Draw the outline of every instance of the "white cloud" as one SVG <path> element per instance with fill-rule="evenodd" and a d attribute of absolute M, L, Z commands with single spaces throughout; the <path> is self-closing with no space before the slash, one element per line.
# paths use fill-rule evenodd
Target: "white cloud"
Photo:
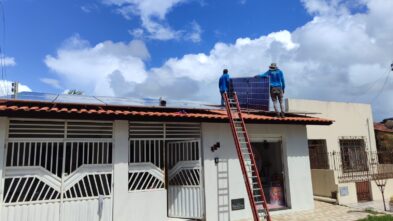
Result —
<path fill-rule="evenodd" d="M 130 42 L 126 44 L 121 42 L 117 43 L 107 41 L 91 46 L 77 36 L 71 40 L 67 40 L 68 44 L 63 45 L 57 52 L 56 56 L 47 55 L 45 59 L 46 65 L 52 70 L 59 74 L 60 77 L 64 79 L 64 86 L 68 88 L 75 88 L 95 94 L 104 95 L 115 95 L 109 84 L 109 76 L 114 73 L 121 72 L 126 80 L 131 82 L 140 83 L 147 78 L 144 61 L 150 57 L 145 45 L 142 41 L 136 40 Z"/>
<path fill-rule="evenodd" d="M 208 53 L 187 54 L 179 58 L 170 58 L 161 66 L 148 69 L 144 65 L 146 57 L 135 54 L 135 51 L 129 49 L 131 44 L 106 42 L 91 46 L 87 44 L 81 48 L 75 49 L 64 47 L 60 48 L 56 56 L 47 55 L 46 64 L 63 78 L 69 87 L 80 89 L 88 94 L 145 97 L 167 97 L 175 99 L 203 100 L 207 102 L 219 102 L 217 80 L 223 68 L 229 68 L 232 77 L 253 76 L 266 70 L 271 61 L 277 62 L 285 74 L 288 87 L 285 94 L 292 98 L 318 99 L 327 100 L 373 102 L 377 119 L 391 115 L 393 111 L 393 99 L 388 99 L 393 93 L 392 79 L 388 84 L 378 100 L 373 100 L 380 91 L 393 56 L 393 0 L 366 0 L 363 6 L 368 9 L 363 12 L 352 13 L 346 1 L 327 1 L 326 6 L 319 1 L 312 4 L 304 0 L 306 8 L 313 14 L 317 13 L 313 20 L 291 32 L 285 30 L 254 38 L 239 38 L 232 44 L 218 42 Z M 149 54 L 142 41 L 137 41 L 137 45 L 147 51 L 141 54 Z M 341 13 L 325 13 L 339 8 Z"/>
<path fill-rule="evenodd" d="M 13 94 L 12 90 L 11 92 L 12 84 L 11 86 L 12 82 L 10 81 L 4 80 L 0 80 L 0 96 L 7 96 Z M 32 90 L 26 85 L 19 83 L 18 90 L 20 92 L 31 92 Z"/>
<path fill-rule="evenodd" d="M 136 28 L 138 29 L 129 30 L 129 34 L 133 36 L 133 37 L 137 39 L 141 39 L 144 35 L 144 30 L 140 28 Z"/>
<path fill-rule="evenodd" d="M 202 38 L 201 36 L 203 31 L 202 30 L 201 26 L 195 21 L 194 20 L 191 24 L 191 31 L 186 35 L 186 39 L 187 39 L 195 43 L 201 42 Z"/>
<path fill-rule="evenodd" d="M 47 78 L 41 78 L 40 81 L 52 87 L 57 89 L 61 89 L 62 88 L 59 81 L 57 79 Z"/>
<path fill-rule="evenodd" d="M 99 10 L 99 7 L 95 4 L 86 4 L 84 5 L 83 5 L 80 7 L 83 12 L 88 13 L 94 12 Z"/>
<path fill-rule="evenodd" d="M 13 57 L 7 57 L 3 55 L 2 59 L 1 63 L 2 61 L 2 65 L 7 66 L 14 66 L 16 65 L 15 58 Z"/>
<path fill-rule="evenodd" d="M 303 2 L 306 9 L 310 14 L 320 15 L 324 16 L 331 15 L 329 16 L 336 15 L 340 15 L 349 14 L 351 10 L 357 9 L 358 8 L 365 5 L 368 0 L 300 0 Z"/>
<path fill-rule="evenodd" d="M 160 40 L 167 40 L 184 38 L 189 40 L 194 41 L 197 36 L 195 32 L 184 34 L 185 30 L 174 30 L 167 24 L 166 19 L 166 15 L 174 8 L 179 5 L 183 3 L 190 2 L 190 0 L 159 0 L 161 1 L 153 0 L 103 0 L 103 3 L 107 5 L 111 5 L 116 7 L 118 12 L 126 19 L 130 19 L 134 16 L 139 16 L 143 28 L 147 33 L 147 37 L 151 39 Z M 134 37 L 135 33 L 138 37 L 145 33 L 140 31 L 143 30 L 139 28 L 130 32 Z M 194 38 L 190 38 L 189 35 L 194 36 Z"/>

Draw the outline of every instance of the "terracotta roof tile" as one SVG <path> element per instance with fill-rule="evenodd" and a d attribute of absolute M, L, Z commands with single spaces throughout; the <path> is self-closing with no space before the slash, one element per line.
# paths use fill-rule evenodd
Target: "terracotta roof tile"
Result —
<path fill-rule="evenodd" d="M 374 123 L 374 129 L 377 131 L 392 133 L 393 133 L 393 129 L 391 129 L 387 127 L 386 126 L 384 123 Z"/>
<path fill-rule="evenodd" d="M 225 110 L 201 109 L 182 109 L 155 107 L 142 107 L 120 106 L 99 106 L 79 104 L 56 104 L 55 108 L 53 103 L 45 102 L 33 102 L 9 100 L 0 100 L 0 115 L 4 115 L 3 112 L 21 112 L 19 111 L 41 114 L 50 113 L 52 114 L 61 113 L 81 115 L 85 114 L 113 116 L 114 118 L 119 115 L 123 116 L 160 118 L 161 117 L 177 119 L 192 119 L 200 121 L 209 120 L 219 120 L 217 121 L 227 120 L 227 115 Z M 245 120 L 250 121 L 270 123 L 286 123 L 328 125 L 332 123 L 332 120 L 317 118 L 301 116 L 300 115 L 288 114 L 288 117 L 282 118 L 274 117 L 271 113 L 262 112 L 258 113 L 242 113 Z"/>

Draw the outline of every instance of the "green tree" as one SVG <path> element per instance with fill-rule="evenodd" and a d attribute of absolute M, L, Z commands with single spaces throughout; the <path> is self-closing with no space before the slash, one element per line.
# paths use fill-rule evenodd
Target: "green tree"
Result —
<path fill-rule="evenodd" d="M 73 90 L 70 90 L 66 93 L 69 95 L 83 95 L 83 92 L 75 89 L 71 89 Z"/>

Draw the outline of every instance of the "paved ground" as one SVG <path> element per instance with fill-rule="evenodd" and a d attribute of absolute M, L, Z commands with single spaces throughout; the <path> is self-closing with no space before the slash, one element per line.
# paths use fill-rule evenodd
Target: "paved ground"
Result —
<path fill-rule="evenodd" d="M 354 208 L 361 209 L 374 208 L 374 210 L 382 212 L 384 212 L 384 210 L 383 201 L 381 200 L 379 201 L 375 201 L 365 202 L 353 204 L 348 204 L 347 206 Z M 389 202 L 390 201 L 386 200 L 386 205 L 388 211 L 389 209 Z"/>
<path fill-rule="evenodd" d="M 350 208 L 349 207 L 334 205 L 318 201 L 315 201 L 315 208 L 313 211 L 301 212 L 289 213 L 291 214 L 276 215 L 272 216 L 274 221 L 355 221 L 366 217 L 370 214 L 362 212 L 362 210 Z"/>

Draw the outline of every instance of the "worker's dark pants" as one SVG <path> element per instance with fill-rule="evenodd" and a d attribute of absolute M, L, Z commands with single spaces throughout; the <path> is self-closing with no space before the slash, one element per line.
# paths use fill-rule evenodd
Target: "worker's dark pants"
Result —
<path fill-rule="evenodd" d="M 220 91 L 221 97 L 221 106 L 224 106 L 225 102 L 224 101 L 224 95 L 225 91 Z"/>
<path fill-rule="evenodd" d="M 275 112 L 278 113 L 277 101 L 279 102 L 280 106 L 281 112 L 284 113 L 283 102 L 283 89 L 279 87 L 271 87 L 270 92 L 271 97 L 273 104 Z"/>

